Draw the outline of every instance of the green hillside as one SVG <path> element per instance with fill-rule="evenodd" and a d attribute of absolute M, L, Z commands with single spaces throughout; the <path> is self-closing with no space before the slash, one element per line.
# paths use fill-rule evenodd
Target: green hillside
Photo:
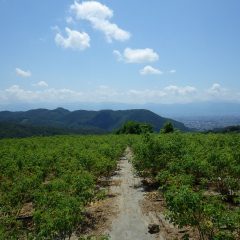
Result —
<path fill-rule="evenodd" d="M 28 132 L 24 135 L 28 136 L 32 131 L 34 136 L 36 131 L 38 135 L 45 135 L 49 132 L 47 135 L 52 135 L 52 132 L 57 134 L 68 133 L 105 133 L 110 132 L 119 128 L 127 121 L 133 121 L 151 124 L 154 130 L 158 131 L 163 127 L 164 123 L 168 121 L 172 122 L 175 128 L 184 131 L 190 130 L 180 122 L 170 119 L 164 118 L 148 110 L 141 109 L 113 111 L 113 110 L 90 111 L 82 110 L 72 111 L 72 112 L 62 108 L 58 108 L 54 110 L 41 109 L 30 110 L 25 112 L 12 112 L 6 111 L 0 112 L 0 122 L 3 122 L 0 126 L 0 136 L 5 131 L 6 133 L 6 128 L 14 132 L 14 129 L 19 132 Z M 5 125 L 10 122 L 12 124 Z"/>

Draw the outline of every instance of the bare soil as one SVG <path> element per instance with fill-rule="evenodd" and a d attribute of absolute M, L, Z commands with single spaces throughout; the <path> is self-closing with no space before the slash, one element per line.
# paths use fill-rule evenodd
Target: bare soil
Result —
<path fill-rule="evenodd" d="M 119 162 L 120 169 L 119 174 L 114 177 L 114 180 L 120 181 L 122 183 L 117 186 L 111 186 L 111 192 L 116 195 L 116 201 L 118 208 L 118 214 L 116 218 L 112 221 L 111 227 L 108 233 L 112 240 L 150 240 L 155 238 L 148 231 L 148 226 L 149 222 L 147 217 L 143 214 L 141 208 L 140 203 L 144 196 L 144 193 L 140 177 L 134 176 L 131 161 L 132 156 L 131 149 L 127 148 L 124 155 Z"/>

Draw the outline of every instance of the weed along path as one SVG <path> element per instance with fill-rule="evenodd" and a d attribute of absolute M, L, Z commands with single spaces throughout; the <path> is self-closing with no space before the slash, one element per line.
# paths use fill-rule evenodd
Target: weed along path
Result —
<path fill-rule="evenodd" d="M 114 177 L 113 181 L 119 181 L 119 185 L 111 186 L 111 192 L 116 195 L 116 204 L 118 208 L 118 214 L 112 222 L 111 230 L 109 231 L 109 235 L 111 240 L 150 240 L 155 239 L 154 235 L 151 235 L 148 231 L 149 220 L 142 212 L 140 204 L 144 197 L 144 193 L 141 184 L 141 179 L 135 176 L 134 177 L 133 169 L 132 165 L 130 161 L 132 156 L 131 149 L 127 148 L 124 155 L 119 162 L 119 170 L 118 174 Z"/>

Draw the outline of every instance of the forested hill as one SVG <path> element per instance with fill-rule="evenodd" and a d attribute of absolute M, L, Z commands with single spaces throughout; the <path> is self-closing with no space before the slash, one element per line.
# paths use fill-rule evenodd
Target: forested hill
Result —
<path fill-rule="evenodd" d="M 92 128 L 88 129 L 89 128 L 74 129 L 64 128 L 60 128 L 45 126 L 35 126 L 28 124 L 22 124 L 11 122 L 0 122 L 0 139 L 3 138 L 18 138 L 36 136 L 49 136 L 60 135 L 79 134 L 83 135 L 92 134 L 100 134 L 107 133 L 103 130 L 101 130 Z"/>
<path fill-rule="evenodd" d="M 237 126 L 229 126 L 222 128 L 216 128 L 212 130 L 206 132 L 219 133 L 240 133 L 240 125 L 235 125 Z"/>
<path fill-rule="evenodd" d="M 0 112 L 0 122 L 10 122 L 16 124 L 36 126 L 40 126 L 69 129 L 75 130 L 84 129 L 88 129 L 88 131 L 93 133 L 98 132 L 110 132 L 117 129 L 127 121 L 135 121 L 139 122 L 148 123 L 153 126 L 155 131 L 159 131 L 163 126 L 165 122 L 170 121 L 173 123 L 174 127 L 180 130 L 185 131 L 189 130 L 183 123 L 170 119 L 164 118 L 148 110 L 140 109 L 112 111 L 114 110 L 88 111 L 84 110 L 70 111 L 62 108 L 58 108 L 54 110 L 43 109 L 39 109 L 31 110 L 23 112 L 16 112 L 4 111 Z"/>

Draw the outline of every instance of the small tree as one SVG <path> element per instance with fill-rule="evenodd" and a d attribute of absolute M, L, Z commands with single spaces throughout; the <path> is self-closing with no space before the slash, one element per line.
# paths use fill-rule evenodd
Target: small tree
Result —
<path fill-rule="evenodd" d="M 153 133 L 153 126 L 149 124 L 145 123 L 142 123 L 141 125 L 140 123 L 141 133 Z"/>
<path fill-rule="evenodd" d="M 170 133 L 174 132 L 174 128 L 172 123 L 170 122 L 166 122 L 164 125 L 164 126 L 161 130 L 160 132 L 163 133 Z"/>
<path fill-rule="evenodd" d="M 153 131 L 153 127 L 149 124 L 145 123 L 141 123 L 132 121 L 127 121 L 129 122 L 125 122 L 125 123 L 121 128 L 116 131 L 117 134 L 137 134 L 152 133 Z"/>

